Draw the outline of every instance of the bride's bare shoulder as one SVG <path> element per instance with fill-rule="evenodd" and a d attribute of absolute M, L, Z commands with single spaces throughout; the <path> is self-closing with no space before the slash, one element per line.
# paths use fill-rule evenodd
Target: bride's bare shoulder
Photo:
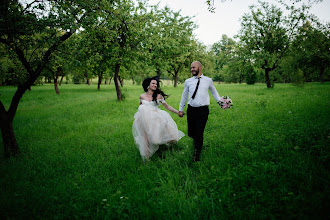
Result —
<path fill-rule="evenodd" d="M 144 93 L 145 94 L 141 94 L 140 97 L 141 100 L 146 100 L 146 94 Z"/>

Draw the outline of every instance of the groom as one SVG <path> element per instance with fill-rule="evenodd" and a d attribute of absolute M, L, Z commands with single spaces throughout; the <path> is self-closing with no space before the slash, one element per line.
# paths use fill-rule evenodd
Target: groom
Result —
<path fill-rule="evenodd" d="M 188 97 L 187 121 L 188 123 L 188 136 L 193 138 L 194 142 L 194 155 L 193 159 L 195 162 L 200 161 L 200 156 L 203 145 L 203 135 L 206 124 L 208 119 L 209 111 L 208 105 L 210 105 L 210 98 L 208 92 L 210 90 L 215 100 L 219 103 L 220 97 L 218 93 L 213 84 L 212 79 L 202 74 L 202 65 L 199 61 L 195 61 L 191 63 L 191 71 L 193 76 L 185 81 L 184 88 L 181 99 L 179 107 L 179 115 L 181 118 L 184 114 L 184 108 L 186 103 Z"/>

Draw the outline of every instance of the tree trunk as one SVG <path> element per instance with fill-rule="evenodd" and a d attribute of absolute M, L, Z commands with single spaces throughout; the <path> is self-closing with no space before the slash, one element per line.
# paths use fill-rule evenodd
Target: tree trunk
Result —
<path fill-rule="evenodd" d="M 17 110 L 18 106 L 20 100 L 24 94 L 34 83 L 40 75 L 44 66 L 44 65 L 48 63 L 51 55 L 55 50 L 59 44 L 69 38 L 74 32 L 70 32 L 65 34 L 59 38 L 59 42 L 54 43 L 45 53 L 42 60 L 42 63 L 38 65 L 34 71 L 30 64 L 25 57 L 23 52 L 20 48 L 16 47 L 15 51 L 19 59 L 29 74 L 26 82 L 18 87 L 13 97 L 8 111 L 6 111 L 4 105 L 0 100 L 0 124 L 3 141 L 4 144 L 5 156 L 8 157 L 14 156 L 19 153 L 19 149 L 13 128 L 13 120 Z"/>
<path fill-rule="evenodd" d="M 160 80 L 161 74 L 162 74 L 160 69 L 157 68 L 157 79 Z"/>
<path fill-rule="evenodd" d="M 265 77 L 267 88 L 271 88 L 271 84 L 269 75 L 270 69 L 269 68 L 265 68 Z"/>
<path fill-rule="evenodd" d="M 177 87 L 178 77 L 178 73 L 179 72 L 175 71 L 174 76 L 174 87 Z"/>
<path fill-rule="evenodd" d="M 23 95 L 28 89 L 30 86 L 29 84 L 25 84 L 18 87 L 13 97 L 8 111 L 6 111 L 4 106 L 2 102 L 0 100 L 0 124 L 2 136 L 4 147 L 5 153 L 5 157 L 9 157 L 14 156 L 19 153 L 19 149 L 13 128 L 13 120 L 17 110 L 19 102 Z M 37 78 L 31 78 L 31 82 L 28 81 L 28 83 L 34 82 Z M 40 75 L 39 71 L 36 75 L 38 74 Z"/>
<path fill-rule="evenodd" d="M 181 64 L 178 64 L 178 66 L 176 69 L 174 65 L 171 65 L 174 72 L 174 74 L 172 74 L 174 78 L 174 87 L 177 87 L 178 78 L 178 74 L 181 67 Z"/>
<path fill-rule="evenodd" d="M 16 139 L 15 134 L 13 128 L 13 122 L 9 117 L 7 112 L 3 109 L 1 110 L 0 117 L 0 121 L 2 138 L 3 140 L 5 157 L 8 158 L 15 155 L 19 153 L 19 148 Z"/>
<path fill-rule="evenodd" d="M 60 94 L 59 87 L 58 89 L 58 85 L 57 81 L 58 83 L 58 78 L 61 71 L 61 70 L 62 69 L 58 68 L 57 67 L 56 76 L 54 76 L 54 85 L 56 93 L 56 94 Z"/>
<path fill-rule="evenodd" d="M 119 72 L 121 64 L 120 63 L 116 63 L 115 68 L 114 82 L 115 84 L 117 95 L 117 100 L 120 101 L 122 100 L 122 95 L 120 87 L 118 82 Z"/>
<path fill-rule="evenodd" d="M 123 87 L 123 80 L 119 75 L 118 77 L 121 87 Z"/>
<path fill-rule="evenodd" d="M 86 70 L 85 71 L 84 76 L 86 79 L 86 84 L 90 85 L 90 81 Z"/>
<path fill-rule="evenodd" d="M 64 76 L 63 74 L 61 77 L 61 79 L 59 85 L 60 86 L 61 86 Z"/>
<path fill-rule="evenodd" d="M 58 86 L 57 79 L 54 79 L 54 85 L 56 93 L 56 94 L 60 94 L 60 92 Z"/>
<path fill-rule="evenodd" d="M 100 90 L 100 84 L 101 86 L 103 73 L 102 71 L 99 75 L 98 86 L 98 90 Z"/>

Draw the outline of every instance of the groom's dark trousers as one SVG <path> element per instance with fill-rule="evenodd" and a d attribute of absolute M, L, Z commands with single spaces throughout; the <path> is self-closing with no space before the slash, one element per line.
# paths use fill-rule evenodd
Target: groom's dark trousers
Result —
<path fill-rule="evenodd" d="M 188 136 L 193 138 L 194 142 L 194 158 L 192 158 L 196 161 L 200 161 L 200 156 L 203 145 L 203 135 L 204 131 L 208 118 L 209 113 L 209 109 L 208 106 L 197 107 L 193 107 L 189 105 L 188 106 L 187 112 L 188 132 Z"/>

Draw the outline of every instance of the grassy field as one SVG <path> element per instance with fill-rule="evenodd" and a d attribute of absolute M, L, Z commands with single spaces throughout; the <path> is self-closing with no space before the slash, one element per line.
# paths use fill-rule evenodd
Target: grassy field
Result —
<path fill-rule="evenodd" d="M 211 97 L 210 113 L 204 136 L 204 146 L 200 163 L 192 163 L 193 142 L 187 135 L 187 124 L 186 117 L 182 118 L 170 113 L 186 136 L 171 148 L 163 147 L 154 155 L 148 163 L 144 164 L 134 143 L 132 135 L 132 125 L 139 102 L 139 96 L 143 91 L 141 86 L 127 85 L 122 89 L 126 100 L 118 103 L 113 85 L 102 85 L 101 91 L 97 91 L 97 85 L 62 85 L 60 89 L 61 95 L 56 95 L 52 85 L 35 86 L 23 96 L 14 120 L 14 128 L 21 152 L 18 157 L 7 159 L 3 159 L 3 144 L 0 138 L 0 219 L 80 219 L 84 218 L 101 219 L 262 219 L 325 219 L 330 217 L 329 205 L 330 191 L 329 159 L 330 133 L 330 83 L 322 84 L 314 83 L 299 87 L 287 84 L 276 84 L 274 89 L 267 89 L 265 84 L 251 85 L 215 84 L 220 95 L 228 95 L 234 101 L 234 108 L 226 110 L 221 109 Z M 170 95 L 166 102 L 178 109 L 183 84 L 175 88 L 165 83 L 163 90 Z M 8 107 L 15 88 L 11 87 L 0 87 L 0 100 Z"/>

